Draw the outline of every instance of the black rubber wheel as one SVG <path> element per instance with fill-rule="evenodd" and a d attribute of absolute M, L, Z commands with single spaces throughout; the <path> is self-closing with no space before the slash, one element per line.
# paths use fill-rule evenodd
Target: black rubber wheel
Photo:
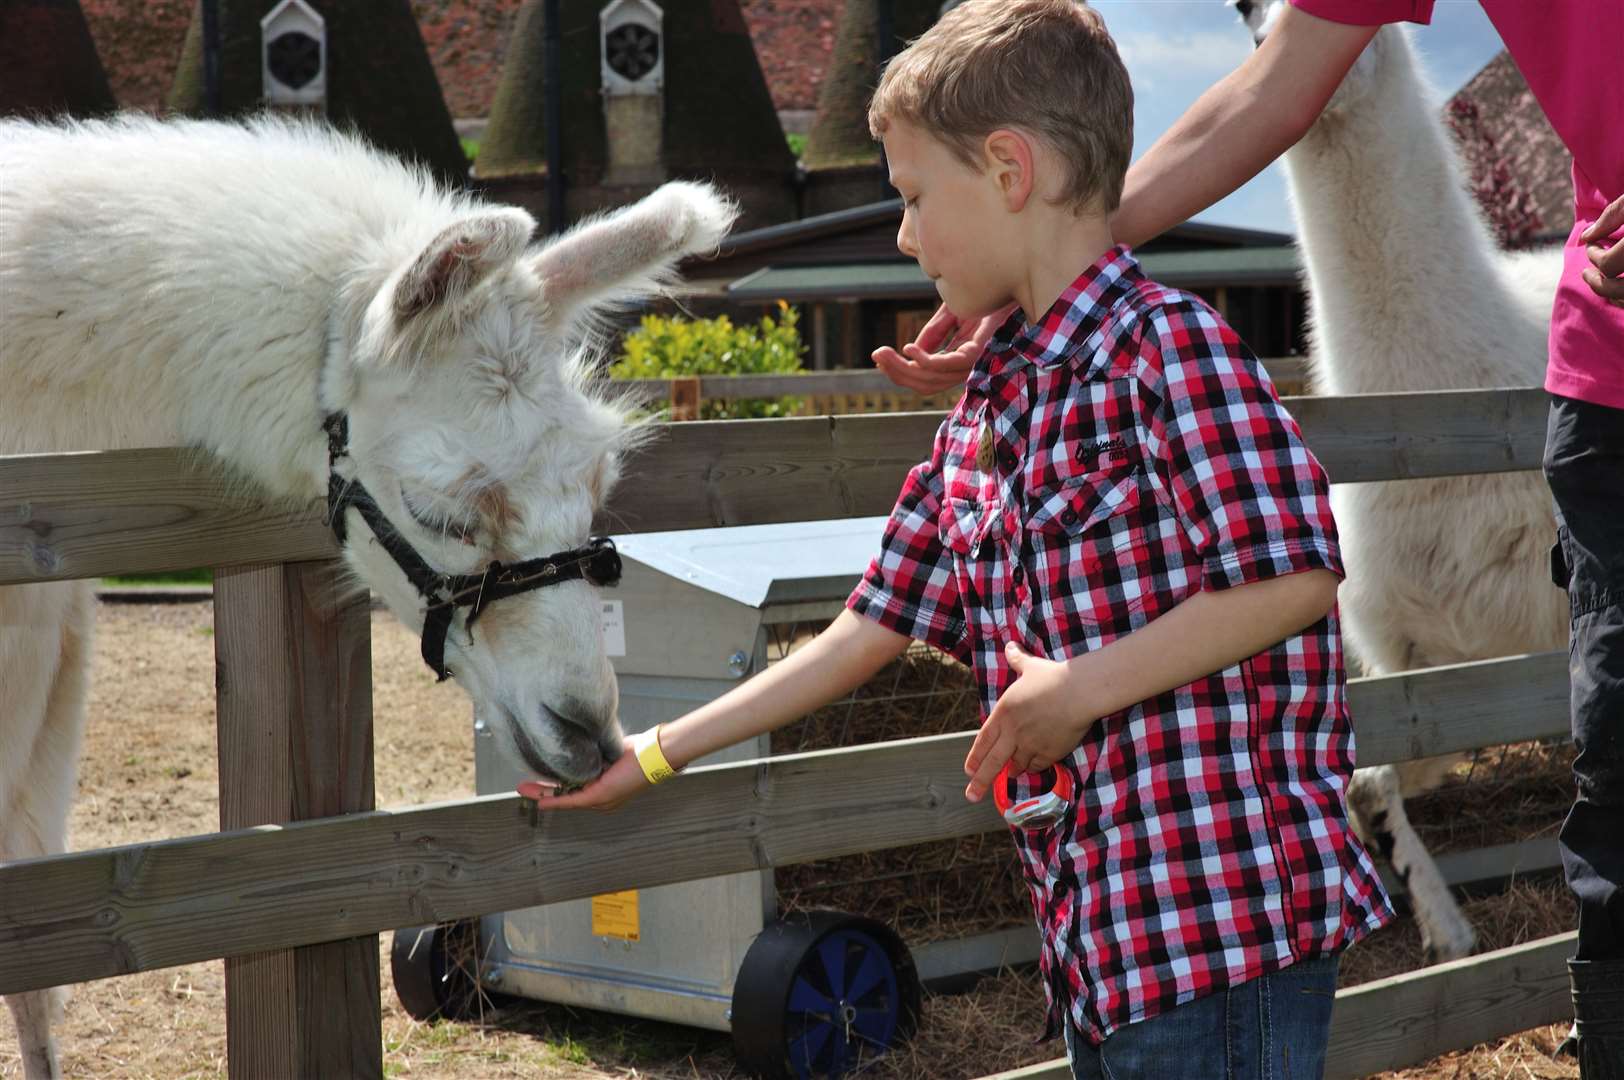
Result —
<path fill-rule="evenodd" d="M 391 970 L 397 995 L 405 1011 L 416 1020 L 427 1020 L 438 1017 L 459 1020 L 479 1015 L 481 987 L 478 975 L 479 942 L 477 921 L 468 921 L 397 929 L 394 933 L 391 949 Z"/>
<path fill-rule="evenodd" d="M 762 932 L 748 950 L 735 983 L 731 1020 L 736 1057 L 746 1073 L 767 1080 L 808 1080 L 849 1076 L 908 1038 L 917 1028 L 920 1006 L 920 984 L 908 948 L 890 928 L 874 920 L 838 912 L 807 912 L 776 921 Z"/>

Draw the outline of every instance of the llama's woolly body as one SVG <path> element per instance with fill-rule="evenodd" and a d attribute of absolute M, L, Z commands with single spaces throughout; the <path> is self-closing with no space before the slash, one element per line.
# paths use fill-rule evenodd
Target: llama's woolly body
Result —
<path fill-rule="evenodd" d="M 1540 385 L 1543 378 L 1550 311 L 1561 263 L 1560 252 L 1500 253 L 1469 195 L 1457 155 L 1439 117 L 1438 97 L 1418 65 L 1407 30 L 1391 25 L 1380 30 L 1315 125 L 1284 159 L 1309 280 L 1312 381 L 1317 392 L 1334 395 Z M 1347 575 L 1338 600 L 1349 650 L 1367 673 L 1378 674 L 1562 647 L 1566 637 L 1566 605 L 1549 580 L 1547 559 L 1555 528 L 1547 489 L 1537 472 L 1334 486 L 1331 493 Z M 1383 851 L 1408 886 L 1429 955 L 1440 959 L 1467 954 L 1476 939 L 1402 810 L 1402 796 L 1436 786 L 1458 758 L 1448 757 L 1359 771 L 1348 799 L 1363 835 Z M 1279 4 L 1247 15 L 1254 28 L 1267 26 Z"/>

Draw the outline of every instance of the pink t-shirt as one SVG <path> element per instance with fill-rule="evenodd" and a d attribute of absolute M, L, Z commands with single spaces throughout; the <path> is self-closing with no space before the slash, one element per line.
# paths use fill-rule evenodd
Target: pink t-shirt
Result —
<path fill-rule="evenodd" d="M 1624 410 L 1624 309 L 1604 302 L 1582 281 L 1581 270 L 1591 265 L 1579 237 L 1611 201 L 1624 193 L 1624 97 L 1617 88 L 1618 43 L 1624 36 L 1624 0 L 1560 0 L 1554 4 L 1526 0 L 1480 0 L 1557 134 L 1572 153 L 1576 220 L 1564 248 L 1564 269 L 1553 308 L 1545 389 L 1554 393 Z M 1398 21 L 1429 22 L 1435 0 L 1291 0 L 1294 6 L 1313 15 L 1347 24 L 1366 25 Z M 1616 231 L 1604 246 L 1624 234 Z"/>

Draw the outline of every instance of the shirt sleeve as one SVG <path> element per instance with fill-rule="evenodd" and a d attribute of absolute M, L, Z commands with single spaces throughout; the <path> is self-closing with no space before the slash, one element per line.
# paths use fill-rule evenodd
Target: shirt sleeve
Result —
<path fill-rule="evenodd" d="M 1193 547 L 1202 555 L 1204 588 L 1218 589 L 1319 568 L 1343 575 L 1326 473 L 1305 444 L 1299 426 L 1283 406 L 1262 367 L 1229 326 L 1200 301 L 1184 297 L 1147 312 L 1140 352 L 1140 381 L 1149 456 Z"/>
<path fill-rule="evenodd" d="M 947 428 L 945 422 L 937 435 L 931 458 L 911 470 L 890 516 L 878 554 L 847 601 L 848 608 L 889 628 L 969 661 L 966 625 L 951 554 L 940 540 L 939 523 L 943 500 L 942 460 Z"/>
<path fill-rule="evenodd" d="M 1371 26 L 1403 21 L 1429 24 L 1435 0 L 1289 0 L 1292 6 L 1317 17 L 1349 25 Z"/>

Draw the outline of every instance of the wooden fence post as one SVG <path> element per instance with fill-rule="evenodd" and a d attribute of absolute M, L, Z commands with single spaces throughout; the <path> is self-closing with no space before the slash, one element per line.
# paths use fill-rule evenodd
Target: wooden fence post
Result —
<path fill-rule="evenodd" d="M 337 586 L 338 562 L 225 567 L 216 571 L 214 589 L 221 830 L 331 816 L 374 808 L 369 606 L 365 594 L 340 601 Z M 228 1063 L 232 1078 L 327 1077 L 382 1077 L 382 1057 L 378 937 L 371 934 L 323 944 L 231 957 L 226 960 Z"/>
<path fill-rule="evenodd" d="M 699 419 L 702 405 L 700 379 L 696 376 L 677 376 L 670 379 L 670 421 L 693 421 Z"/>

